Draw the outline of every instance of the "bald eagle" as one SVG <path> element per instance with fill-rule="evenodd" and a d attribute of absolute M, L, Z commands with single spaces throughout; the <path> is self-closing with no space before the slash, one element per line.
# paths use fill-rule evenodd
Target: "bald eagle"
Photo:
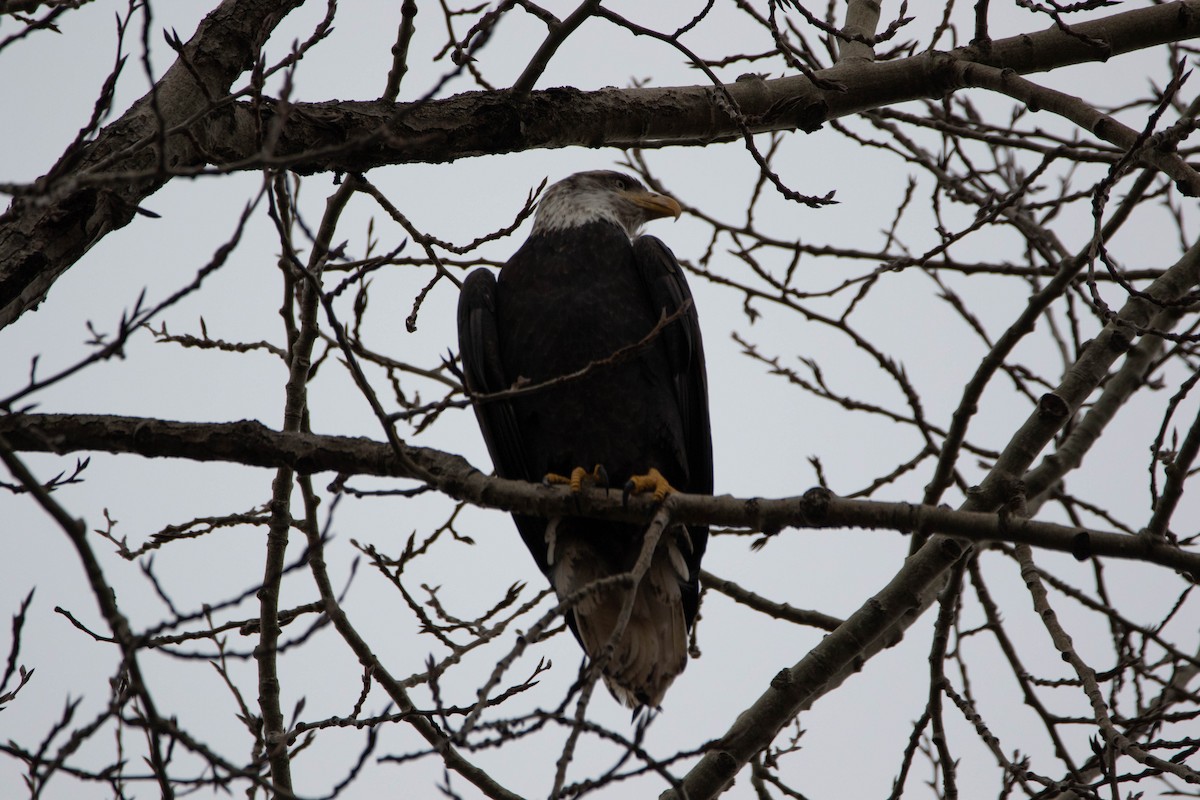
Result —
<path fill-rule="evenodd" d="M 463 378 L 496 471 L 501 477 L 530 481 L 563 481 L 574 473 L 576 489 L 583 473 L 597 483 L 641 491 L 652 486 L 660 499 L 668 490 L 712 494 L 713 468 L 705 366 L 697 314 L 683 272 L 670 250 L 657 238 L 638 235 L 643 224 L 658 217 L 679 217 L 680 207 L 672 198 L 649 191 L 637 180 L 617 171 L 577 172 L 547 189 L 540 201 L 529 238 L 495 276 L 481 268 L 465 280 L 459 301 L 458 322 Z M 669 685 L 686 665 L 689 632 L 698 609 L 698 575 L 709 532 L 705 525 L 678 525 L 664 535 L 634 597 L 631 616 L 610 654 L 604 655 L 629 589 L 620 585 L 586 593 L 566 614 L 566 621 L 590 659 L 599 660 L 606 685 L 617 699 L 633 709 L 659 706 Z M 637 561 L 645 531 L 642 526 L 576 517 L 547 520 L 514 513 L 520 535 L 561 600 L 603 578 L 629 572 Z M 515 388 L 521 391 L 490 401 L 485 395 Z"/>

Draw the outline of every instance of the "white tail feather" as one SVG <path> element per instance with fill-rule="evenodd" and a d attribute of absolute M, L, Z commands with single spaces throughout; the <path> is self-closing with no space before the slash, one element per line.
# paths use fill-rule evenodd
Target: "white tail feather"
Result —
<path fill-rule="evenodd" d="M 687 567 L 673 534 L 656 550 L 649 568 L 638 586 L 628 622 L 603 665 L 604 682 L 614 696 L 630 709 L 646 705 L 658 708 L 668 687 L 685 666 L 687 657 L 687 632 L 679 581 L 687 579 Z M 587 538 L 568 534 L 558 528 L 555 537 L 556 560 L 551 564 L 551 581 L 559 597 L 564 598 L 598 580 L 614 574 L 604 568 L 604 560 Z M 624 585 L 595 590 L 579 601 L 573 612 L 580 638 L 590 659 L 600 660 L 618 622 L 628 589 Z"/>

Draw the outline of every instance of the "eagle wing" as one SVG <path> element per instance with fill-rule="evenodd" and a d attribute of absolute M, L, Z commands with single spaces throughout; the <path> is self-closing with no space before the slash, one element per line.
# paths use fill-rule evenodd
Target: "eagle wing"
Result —
<path fill-rule="evenodd" d="M 478 269 L 468 275 L 462 286 L 458 309 L 458 330 L 463 376 L 466 387 L 472 395 L 484 395 L 499 392 L 510 388 L 506 383 L 497 327 L 496 298 L 496 277 L 487 269 Z M 512 404 L 505 400 L 473 400 L 473 407 L 491 458 L 498 474 L 505 478 L 523 480 L 540 480 L 543 476 L 528 475 L 528 462 Z"/>
<path fill-rule="evenodd" d="M 652 236 L 642 236 L 634 241 L 635 260 L 647 288 L 653 307 L 668 317 L 677 317 L 662 333 L 668 353 L 676 396 L 683 425 L 689 475 L 688 486 L 679 488 L 692 493 L 711 494 L 713 489 L 713 463 L 705 360 L 697 310 L 683 271 L 672 252 L 662 241 Z"/>
<path fill-rule="evenodd" d="M 705 359 L 697 310 L 683 270 L 669 248 L 654 236 L 642 236 L 634 241 L 635 259 L 653 306 L 668 317 L 678 317 L 664 328 L 662 334 L 672 371 L 672 379 L 684 432 L 684 447 L 688 469 L 688 484 L 677 488 L 690 493 L 711 494 L 713 490 L 713 460 Z M 706 548 L 709 530 L 705 525 L 690 525 L 688 529 L 692 552 L 683 554 L 689 568 L 689 579 L 683 591 L 683 600 L 686 621 L 689 629 L 698 610 L 698 580 L 701 560 Z"/>
<path fill-rule="evenodd" d="M 631 450 L 618 451 L 617 461 L 624 464 L 665 459 L 676 464 L 672 479 L 682 492 L 712 493 L 713 469 L 705 365 L 698 317 L 684 273 L 670 250 L 655 237 L 640 237 L 632 243 L 634 274 L 620 302 L 645 309 L 623 319 L 668 320 L 651 346 L 663 393 L 658 412 L 637 419 L 663 428 L 644 431 L 644 442 L 635 432 Z M 686 636 L 698 610 L 700 562 L 707 545 L 708 526 L 688 526 L 686 535 L 673 535 L 639 588 L 629 625 L 605 670 L 605 681 L 618 699 L 630 706 L 659 704 L 668 685 L 686 663 Z M 527 320 L 520 309 L 498 308 L 498 281 L 488 270 L 477 270 L 464 281 L 457 313 L 464 385 L 473 394 L 473 406 L 497 473 L 503 477 L 533 481 L 542 479 L 538 449 L 555 444 L 568 432 L 559 431 L 547 439 L 542 432 L 522 431 L 518 400 L 479 397 L 510 389 L 510 375 L 524 374 L 530 365 L 505 365 L 501 319 Z M 517 514 L 513 517 L 530 552 L 561 596 L 628 567 L 622 548 L 640 541 L 640 527 L 581 519 L 547 520 Z M 602 592 L 586 598 L 565 619 L 591 657 L 608 640 L 623 602 L 620 593 Z M 656 453 L 655 437 L 669 431 L 673 442 L 668 451 Z M 545 410 L 551 431 L 565 423 Z"/>
<path fill-rule="evenodd" d="M 474 396 L 491 394 L 512 388 L 506 379 L 497 323 L 496 295 L 497 279 L 488 269 L 478 269 L 468 275 L 462 286 L 458 308 L 458 330 L 463 377 L 466 388 Z M 497 474 L 502 478 L 539 482 L 546 476 L 531 474 L 530 466 L 514 407 L 509 399 L 479 400 L 473 398 L 472 405 L 486 445 Z M 514 513 L 514 520 L 521 536 L 543 574 L 549 571 L 547 544 L 545 534 L 546 520 Z"/>

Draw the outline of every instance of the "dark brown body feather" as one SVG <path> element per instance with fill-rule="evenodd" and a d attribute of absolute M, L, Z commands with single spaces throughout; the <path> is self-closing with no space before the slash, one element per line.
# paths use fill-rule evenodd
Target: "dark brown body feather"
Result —
<path fill-rule="evenodd" d="M 507 400 L 476 403 L 476 412 L 497 472 L 504 477 L 539 481 L 548 473 L 569 474 L 573 468 L 603 465 L 611 484 L 619 489 L 632 476 L 656 467 L 679 491 L 712 493 L 712 465 L 705 372 L 698 323 L 683 274 L 668 249 L 652 236 L 631 241 L 621 227 L 603 220 L 569 228 L 535 233 L 502 269 L 498 282 L 485 269 L 472 273 L 464 284 L 459 310 L 460 346 L 467 388 L 477 395 L 525 385 L 529 392 Z M 606 681 L 628 705 L 658 704 L 666 687 L 684 665 L 687 634 L 697 611 L 699 565 L 706 545 L 707 527 L 692 526 L 669 533 L 640 589 L 630 625 L 606 669 Z M 554 520 L 513 515 L 525 543 L 562 598 L 595 579 L 629 571 L 641 550 L 643 527 L 583 518 Z M 610 635 L 623 594 L 611 591 L 590 597 L 568 614 L 568 622 L 592 657 Z M 645 339 L 665 315 L 677 317 L 641 348 L 618 354 Z"/>

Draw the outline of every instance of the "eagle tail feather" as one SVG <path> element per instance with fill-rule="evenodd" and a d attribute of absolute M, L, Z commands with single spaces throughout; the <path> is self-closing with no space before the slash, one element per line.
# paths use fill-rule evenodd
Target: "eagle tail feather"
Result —
<path fill-rule="evenodd" d="M 618 584 L 598 589 L 583 596 L 572 611 L 577 632 L 589 659 L 602 664 L 602 677 L 608 689 L 619 702 L 632 709 L 648 706 L 657 709 L 674 678 L 685 668 L 687 657 L 687 630 L 682 599 L 680 565 L 684 562 L 672 535 L 655 553 L 650 566 L 637 587 L 628 621 L 607 652 L 629 591 L 629 586 Z M 566 536 L 560 528 L 556 537 L 557 558 L 551 565 L 551 579 L 559 598 L 565 598 L 594 582 L 620 573 L 605 569 L 603 559 L 585 536 Z"/>

